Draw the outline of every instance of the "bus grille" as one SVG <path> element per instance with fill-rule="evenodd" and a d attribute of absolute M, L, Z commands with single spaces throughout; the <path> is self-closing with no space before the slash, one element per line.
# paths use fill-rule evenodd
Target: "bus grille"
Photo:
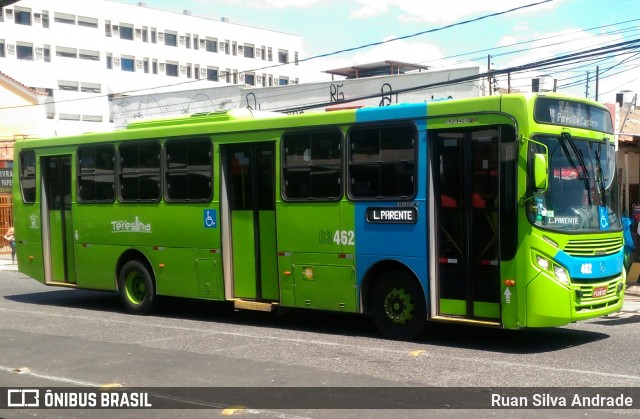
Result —
<path fill-rule="evenodd" d="M 613 254 L 619 252 L 623 245 L 623 241 L 622 237 L 615 237 L 613 238 L 608 238 L 584 240 L 570 240 L 564 248 L 564 252 L 572 256 L 596 256 Z"/>
<path fill-rule="evenodd" d="M 576 310 L 578 311 L 595 310 L 618 304 L 621 298 L 618 287 L 620 286 L 619 277 L 618 276 L 606 282 L 595 285 L 589 285 L 583 284 L 574 288 L 576 292 Z M 593 296 L 594 288 L 606 287 L 606 294 L 596 297 Z"/>

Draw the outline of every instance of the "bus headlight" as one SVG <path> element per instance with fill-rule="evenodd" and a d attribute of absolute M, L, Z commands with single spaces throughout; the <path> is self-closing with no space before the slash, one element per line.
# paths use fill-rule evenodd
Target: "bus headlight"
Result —
<path fill-rule="evenodd" d="M 568 286 L 570 285 L 569 276 L 567 270 L 561 266 L 553 264 L 553 271 L 555 276 L 558 281 Z"/>
<path fill-rule="evenodd" d="M 549 260 L 539 255 L 537 255 L 535 256 L 537 265 L 544 270 L 548 271 L 549 270 L 550 262 Z"/>
<path fill-rule="evenodd" d="M 543 271 L 547 272 L 551 276 L 557 281 L 562 284 L 568 287 L 570 286 L 570 280 L 568 272 L 564 267 L 556 263 L 551 259 L 534 252 L 533 255 L 536 266 Z"/>

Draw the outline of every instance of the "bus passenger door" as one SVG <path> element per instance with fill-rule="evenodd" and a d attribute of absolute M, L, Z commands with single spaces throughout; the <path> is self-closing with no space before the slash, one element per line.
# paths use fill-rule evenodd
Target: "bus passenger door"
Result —
<path fill-rule="evenodd" d="M 278 301 L 279 297 L 277 259 L 275 199 L 275 144 L 271 143 L 252 143 L 221 145 L 222 171 L 221 187 L 223 243 L 223 257 L 225 269 L 225 286 L 227 297 L 257 301 Z"/>
<path fill-rule="evenodd" d="M 45 283 L 65 283 L 76 284 L 74 256 L 72 211 L 71 198 L 71 165 L 72 160 L 71 155 L 54 156 L 42 157 L 40 166 L 42 171 L 41 184 L 41 203 L 42 237 L 45 275 Z"/>
<path fill-rule="evenodd" d="M 480 127 L 471 129 L 439 131 L 432 134 L 434 152 L 433 169 L 435 222 L 433 231 L 437 233 L 435 261 L 437 298 L 435 316 L 451 317 L 491 323 L 500 323 L 500 294 L 498 173 L 499 151 L 499 128 Z"/>

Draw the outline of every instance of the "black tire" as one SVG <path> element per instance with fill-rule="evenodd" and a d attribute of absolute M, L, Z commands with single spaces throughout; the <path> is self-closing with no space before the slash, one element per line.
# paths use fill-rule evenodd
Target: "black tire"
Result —
<path fill-rule="evenodd" d="M 371 310 L 373 319 L 380 332 L 388 338 L 396 340 L 414 340 L 424 332 L 426 325 L 426 306 L 423 292 L 417 280 L 408 273 L 401 271 L 391 271 L 382 275 L 376 282 L 372 291 Z"/>
<path fill-rule="evenodd" d="M 118 279 L 118 286 L 120 297 L 125 308 L 129 312 L 133 314 L 147 314 L 151 309 L 155 301 L 155 286 L 152 275 L 146 265 L 137 260 L 133 260 L 126 263 L 121 270 Z"/>

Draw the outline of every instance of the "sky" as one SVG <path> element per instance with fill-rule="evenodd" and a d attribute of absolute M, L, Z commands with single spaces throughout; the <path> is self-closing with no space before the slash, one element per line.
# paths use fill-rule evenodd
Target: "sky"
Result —
<path fill-rule="evenodd" d="M 283 32 L 301 36 L 303 48 L 299 53 L 300 60 L 330 53 L 327 57 L 313 59 L 300 63 L 312 75 L 302 82 L 326 80 L 323 70 L 385 60 L 393 60 L 425 65 L 440 69 L 458 66 L 478 65 L 481 72 L 486 72 L 490 54 L 492 69 L 502 69 L 640 38 L 640 2 L 634 0 L 316 0 L 146 0 L 147 7 L 182 13 L 186 8 L 195 16 L 217 19 L 224 17 L 233 23 Z M 511 87 L 526 91 L 530 90 L 531 78 L 545 74 L 557 80 L 559 91 L 595 98 L 597 67 L 599 72 L 598 99 L 602 102 L 614 102 L 616 93 L 626 89 L 640 94 L 640 43 L 635 49 L 572 63 L 559 67 L 511 75 Z M 496 79 L 497 87 L 507 87 L 506 75 Z M 122 3 L 138 4 L 138 0 L 116 0 Z M 331 53 L 352 48 L 356 50 L 335 54 Z M 515 8 L 521 9 L 493 16 Z M 356 48 L 377 43 L 381 45 Z"/>

